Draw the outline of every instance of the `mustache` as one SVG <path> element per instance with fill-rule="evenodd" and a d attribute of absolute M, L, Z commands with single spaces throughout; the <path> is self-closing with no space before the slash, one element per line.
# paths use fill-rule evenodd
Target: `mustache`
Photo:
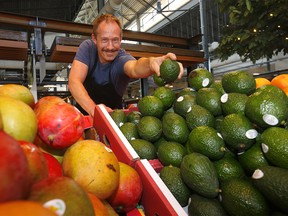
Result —
<path fill-rule="evenodd" d="M 104 48 L 106 49 L 102 49 L 102 51 L 109 52 L 118 52 L 119 49 L 110 49 Z"/>

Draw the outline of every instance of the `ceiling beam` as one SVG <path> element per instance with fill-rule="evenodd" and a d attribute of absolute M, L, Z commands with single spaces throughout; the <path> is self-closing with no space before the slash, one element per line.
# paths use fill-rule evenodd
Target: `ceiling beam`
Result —
<path fill-rule="evenodd" d="M 158 1 L 156 0 L 154 0 L 149 3 L 145 0 L 144 1 L 140 1 L 138 2 L 144 6 L 142 10 L 140 10 L 136 13 L 135 14 L 132 19 L 129 20 L 132 20 L 128 22 L 122 27 L 127 28 L 130 24 L 131 26 L 131 24 L 134 20 L 139 19 L 140 15 L 144 13 L 149 9 L 151 4 L 153 5 L 154 4 Z M 142 3 L 145 2 L 145 5 Z"/>
<path fill-rule="evenodd" d="M 61 21 L 49 19 L 35 17 L 29 16 L 19 15 L 8 13 L 0 12 L 0 24 L 22 28 L 33 31 L 35 27 L 40 28 L 44 32 L 55 32 L 71 34 L 82 35 L 87 36 L 91 36 L 92 29 L 92 25 L 88 24 L 78 23 L 65 21 Z M 143 32 L 139 32 L 127 30 L 123 29 L 123 39 L 126 40 L 145 42 L 152 43 L 157 42 L 165 44 L 170 44 L 172 48 L 172 46 L 179 46 L 185 48 L 189 47 L 189 42 L 187 39 L 178 37 L 166 36 Z"/>

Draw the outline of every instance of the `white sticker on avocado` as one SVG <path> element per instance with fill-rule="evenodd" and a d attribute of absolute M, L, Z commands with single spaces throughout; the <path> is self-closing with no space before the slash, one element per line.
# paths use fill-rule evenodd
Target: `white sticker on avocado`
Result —
<path fill-rule="evenodd" d="M 125 123 L 121 122 L 119 123 L 119 127 L 120 127 Z"/>
<path fill-rule="evenodd" d="M 269 147 L 264 143 L 261 144 L 262 150 L 265 154 L 266 153 L 269 151 Z"/>
<path fill-rule="evenodd" d="M 217 133 L 218 136 L 222 139 L 223 139 L 222 135 L 219 133 Z"/>
<path fill-rule="evenodd" d="M 185 97 L 181 96 L 177 98 L 177 102 L 180 102 L 184 100 L 184 98 Z"/>
<path fill-rule="evenodd" d="M 248 139 L 255 139 L 257 137 L 258 133 L 255 129 L 251 129 L 245 132 L 247 133 L 245 134 Z"/>
<path fill-rule="evenodd" d="M 228 94 L 226 93 L 222 95 L 220 99 L 222 103 L 226 103 L 228 100 Z"/>
<path fill-rule="evenodd" d="M 252 175 L 252 178 L 255 179 L 260 179 L 264 177 L 264 174 L 262 170 L 258 169 L 256 169 Z"/>
<path fill-rule="evenodd" d="M 264 114 L 266 115 L 263 115 L 263 118 L 264 122 L 268 124 L 269 125 L 274 126 L 278 124 L 279 122 L 277 118 L 273 115 L 268 114 Z"/>
<path fill-rule="evenodd" d="M 202 82 L 202 86 L 204 87 L 208 86 L 210 82 L 208 78 L 205 78 Z"/>
<path fill-rule="evenodd" d="M 104 148 L 105 148 L 107 152 L 113 152 L 112 149 L 111 149 L 108 147 L 104 146 Z"/>
<path fill-rule="evenodd" d="M 222 202 L 222 196 L 219 192 L 219 196 L 218 197 L 220 202 Z"/>
<path fill-rule="evenodd" d="M 187 111 L 187 113 L 191 112 L 192 108 L 191 106 L 190 106 Z"/>
<path fill-rule="evenodd" d="M 49 209 L 50 210 L 51 210 L 59 216 L 65 215 L 64 214 L 66 209 L 66 205 L 64 201 L 61 199 L 53 199 L 48 201 L 43 204 L 44 207 Z"/>
<path fill-rule="evenodd" d="M 246 152 L 244 151 L 240 151 L 242 152 L 237 152 L 237 154 L 238 156 L 244 154 Z"/>

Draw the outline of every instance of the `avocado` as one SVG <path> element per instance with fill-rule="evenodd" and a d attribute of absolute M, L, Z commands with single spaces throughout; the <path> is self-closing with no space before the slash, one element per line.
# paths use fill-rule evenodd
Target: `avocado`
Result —
<path fill-rule="evenodd" d="M 189 188 L 201 195 L 208 198 L 214 198 L 218 195 L 219 189 L 219 183 L 216 170 L 213 164 L 208 157 L 204 155 L 199 153 L 194 152 L 184 156 L 182 162 L 180 166 L 181 175 L 183 179 L 183 181 L 187 184 Z"/>
<path fill-rule="evenodd" d="M 162 118 L 162 126 L 163 134 L 167 141 L 173 141 L 178 142 L 182 144 L 186 143 L 186 142 L 188 139 L 189 131 L 188 127 L 184 118 L 178 114 L 173 112 L 168 112 L 164 114 Z"/>
<path fill-rule="evenodd" d="M 232 179 L 225 181 L 221 183 L 221 190 L 220 197 L 221 203 L 224 208 L 229 215 L 246 216 L 268 216 L 270 212 L 269 206 L 266 200 L 262 194 L 248 179 L 236 178 L 232 178 Z"/>
<path fill-rule="evenodd" d="M 177 61 L 173 60 L 172 60 L 169 58 L 167 58 L 161 63 L 160 68 L 160 75 L 163 80 L 167 83 L 171 83 L 175 81 L 177 78 L 180 72 L 180 67 Z"/>
<path fill-rule="evenodd" d="M 268 200 L 275 206 L 280 210 L 288 214 L 288 170 L 283 168 L 272 166 L 267 165 L 260 168 L 256 170 L 255 171 L 252 176 L 253 183 L 266 198 Z"/>
<path fill-rule="evenodd" d="M 187 206 L 190 196 L 191 192 L 189 188 L 184 182 L 181 177 L 180 168 L 170 165 L 169 166 L 165 166 L 161 169 L 160 173 L 160 177 L 164 183 L 168 188 L 182 207 Z"/>
<path fill-rule="evenodd" d="M 228 216 L 228 215 L 222 206 L 217 198 L 207 198 L 195 193 L 191 195 L 191 201 L 188 207 L 188 215 L 195 216 L 207 216 L 211 215 L 216 216 Z"/>

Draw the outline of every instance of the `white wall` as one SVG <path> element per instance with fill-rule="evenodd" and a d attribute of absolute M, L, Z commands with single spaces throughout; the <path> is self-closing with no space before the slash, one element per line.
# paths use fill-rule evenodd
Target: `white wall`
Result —
<path fill-rule="evenodd" d="M 268 61 L 267 59 L 263 59 L 257 60 L 255 64 L 254 64 L 250 61 L 242 62 L 239 56 L 240 55 L 235 54 L 229 58 L 225 61 L 221 61 L 218 59 L 213 60 L 210 62 L 210 66 L 211 70 L 215 75 L 220 74 L 234 70 L 245 69 L 254 73 L 261 73 L 269 72 L 267 66 L 268 62 L 269 62 L 271 70 L 271 72 L 274 71 L 284 70 L 288 69 L 288 55 L 284 55 L 283 53 L 279 53 L 279 54 Z"/>

